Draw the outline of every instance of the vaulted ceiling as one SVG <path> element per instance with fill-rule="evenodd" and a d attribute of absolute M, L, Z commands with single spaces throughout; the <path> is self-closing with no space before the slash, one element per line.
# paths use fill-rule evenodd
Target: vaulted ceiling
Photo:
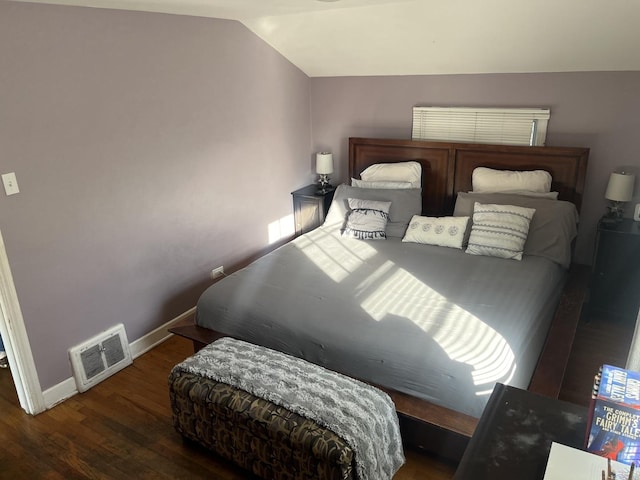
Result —
<path fill-rule="evenodd" d="M 533 72 L 609 71 L 640 71 L 640 0 L 294 0 L 35 0 L 35 2 L 166 13 L 232 19 L 240 21 L 310 76 L 339 76 Z"/>

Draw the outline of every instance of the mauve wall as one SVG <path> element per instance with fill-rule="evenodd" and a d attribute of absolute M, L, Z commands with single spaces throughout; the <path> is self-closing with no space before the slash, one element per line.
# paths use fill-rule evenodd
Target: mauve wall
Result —
<path fill-rule="evenodd" d="M 348 173 L 348 136 L 396 138 L 411 138 L 412 106 L 547 107 L 551 109 L 547 146 L 582 146 L 591 148 L 575 261 L 590 264 L 597 220 L 606 210 L 604 193 L 610 172 L 621 166 L 632 167 L 637 174 L 636 197 L 632 203 L 640 201 L 640 153 L 636 144 L 640 126 L 640 72 L 598 72 L 592 73 L 507 74 L 428 76 L 311 78 L 311 103 L 314 150 L 326 149 L 335 152 L 337 172 L 335 177 L 346 181 Z M 632 215 L 632 206 L 628 206 L 627 216 Z"/>
<path fill-rule="evenodd" d="M 0 173 L 16 172 L 21 194 L 9 197 L 0 194 L 0 222 L 42 387 L 46 389 L 72 376 L 66 349 L 122 321 L 131 342 L 194 306 L 200 292 L 208 285 L 209 270 L 219 265 L 228 266 L 268 244 L 268 224 L 292 213 L 291 191 L 310 182 L 312 171 L 308 77 L 238 22 L 180 16 L 6 2 L 0 2 Z"/>

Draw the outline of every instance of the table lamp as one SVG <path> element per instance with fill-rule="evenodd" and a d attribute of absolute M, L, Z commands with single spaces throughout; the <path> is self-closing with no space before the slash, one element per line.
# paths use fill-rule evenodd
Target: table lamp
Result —
<path fill-rule="evenodd" d="M 328 152 L 320 152 L 316 154 L 316 172 L 319 176 L 319 192 L 326 193 L 331 187 L 329 180 L 329 176 L 333 171 L 333 163 L 332 154 Z"/>
<path fill-rule="evenodd" d="M 605 195 L 605 198 L 610 201 L 608 217 L 618 220 L 621 219 L 624 213 L 625 204 L 631 200 L 633 195 L 635 175 L 622 172 L 618 173 L 614 172 L 610 176 Z"/>

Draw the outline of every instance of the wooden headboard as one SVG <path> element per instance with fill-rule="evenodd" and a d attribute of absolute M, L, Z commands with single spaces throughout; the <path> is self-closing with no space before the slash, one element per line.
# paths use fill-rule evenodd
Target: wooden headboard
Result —
<path fill-rule="evenodd" d="M 578 147 L 540 147 L 497 145 L 362 138 L 349 138 L 349 177 L 359 178 L 362 171 L 372 164 L 408 161 L 417 161 L 422 165 L 423 191 L 423 215 L 447 215 L 452 213 L 457 192 L 472 190 L 471 178 L 474 168 L 481 166 L 504 170 L 531 170 L 540 169 L 548 171 L 552 177 L 552 191 L 559 191 L 559 199 L 573 202 L 579 211 L 581 206 L 589 149 Z"/>

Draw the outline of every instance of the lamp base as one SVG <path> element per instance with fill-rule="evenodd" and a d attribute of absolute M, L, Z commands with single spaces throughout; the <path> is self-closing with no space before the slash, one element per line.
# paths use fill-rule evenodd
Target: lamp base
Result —
<path fill-rule="evenodd" d="M 321 174 L 319 175 L 318 186 L 318 193 L 320 193 L 324 194 L 331 190 L 333 188 L 331 184 L 329 182 L 329 175 L 325 174 Z"/>
<path fill-rule="evenodd" d="M 622 219 L 626 202 L 616 201 L 610 201 L 610 205 L 608 207 L 609 212 L 606 217 L 616 219 Z"/>

